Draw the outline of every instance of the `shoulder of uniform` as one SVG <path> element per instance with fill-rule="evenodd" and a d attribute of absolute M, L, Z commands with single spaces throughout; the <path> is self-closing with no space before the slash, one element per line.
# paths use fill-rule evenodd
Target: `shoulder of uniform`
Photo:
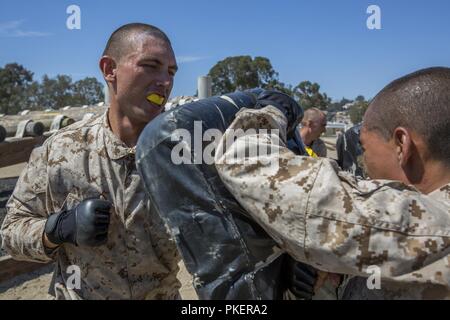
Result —
<path fill-rule="evenodd" d="M 432 197 L 441 198 L 445 199 L 450 200 L 450 183 L 434 191 L 429 194 Z"/>
<path fill-rule="evenodd" d="M 81 143 L 89 143 L 89 133 L 96 130 L 103 125 L 105 113 L 83 120 L 78 121 L 71 125 L 59 130 L 47 139 L 45 142 L 48 146 L 57 145 L 63 141 L 66 143 L 70 141 Z"/>

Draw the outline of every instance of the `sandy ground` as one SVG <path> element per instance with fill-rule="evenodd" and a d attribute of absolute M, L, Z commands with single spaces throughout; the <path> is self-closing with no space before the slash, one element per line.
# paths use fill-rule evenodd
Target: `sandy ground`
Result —
<path fill-rule="evenodd" d="M 52 276 L 53 269 L 53 265 L 49 265 L 39 270 L 19 276 L 4 282 L 0 283 L 0 300 L 51 300 L 54 298 L 46 292 L 48 291 Z M 196 293 L 191 284 L 192 282 L 192 278 L 181 262 L 180 265 L 180 271 L 178 274 L 178 278 L 182 284 L 180 291 L 180 294 L 183 300 L 197 300 L 198 298 Z"/>
<path fill-rule="evenodd" d="M 7 178 L 18 177 L 25 166 L 27 164 L 24 162 L 25 163 L 21 163 L 10 166 L 4 167 L 0 169 L 0 179 Z"/>
<path fill-rule="evenodd" d="M 328 137 L 321 137 L 321 139 L 325 142 L 327 149 L 327 156 L 328 158 L 337 159 L 337 154 L 335 144 L 336 146 L 336 136 L 332 136 Z"/>
<path fill-rule="evenodd" d="M 4 282 L 0 283 L 0 300 L 45 300 L 52 299 L 52 296 L 48 295 L 47 293 L 51 279 L 53 268 L 52 264 L 39 270 L 16 277 Z"/>
<path fill-rule="evenodd" d="M 180 262 L 179 267 L 180 265 L 180 270 L 177 276 L 182 285 L 181 289 L 180 290 L 180 294 L 183 300 L 198 300 L 198 297 L 192 285 L 192 277 L 188 272 L 185 267 L 183 262 Z"/>

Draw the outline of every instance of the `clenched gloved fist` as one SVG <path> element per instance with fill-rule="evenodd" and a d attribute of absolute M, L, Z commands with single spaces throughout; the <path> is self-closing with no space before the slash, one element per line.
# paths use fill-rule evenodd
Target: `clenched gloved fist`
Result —
<path fill-rule="evenodd" d="M 288 138 L 293 134 L 296 127 L 299 124 L 303 117 L 303 110 L 299 104 L 292 98 L 288 95 L 274 90 L 263 90 L 257 97 L 256 108 L 262 108 L 266 106 L 271 105 L 275 107 L 281 111 L 286 117 L 288 122 L 286 133 Z"/>
<path fill-rule="evenodd" d="M 285 266 L 284 273 L 286 277 L 286 281 L 287 287 L 297 298 L 302 299 L 310 300 L 315 293 L 314 288 L 317 278 L 317 271 L 312 267 L 303 263 L 299 262 L 288 256 Z"/>
<path fill-rule="evenodd" d="M 45 233 L 49 241 L 55 244 L 69 243 L 81 246 L 98 246 L 106 243 L 108 230 L 110 219 L 110 212 L 111 204 L 107 201 L 100 199 L 88 199 L 81 202 L 79 205 L 72 209 L 53 214 L 48 218 L 45 227 Z"/>

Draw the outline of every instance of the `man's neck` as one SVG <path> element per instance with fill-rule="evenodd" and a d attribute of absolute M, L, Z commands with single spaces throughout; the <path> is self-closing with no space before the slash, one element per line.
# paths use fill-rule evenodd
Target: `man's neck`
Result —
<path fill-rule="evenodd" d="M 112 132 L 123 142 L 129 147 L 134 147 L 137 143 L 138 138 L 145 126 L 145 124 L 139 125 L 132 123 L 128 117 L 120 113 L 114 109 L 110 108 L 108 111 L 108 119 Z"/>
<path fill-rule="evenodd" d="M 414 183 L 414 186 L 420 191 L 425 194 L 428 194 L 450 183 L 450 169 L 441 162 L 434 161 L 430 163 L 427 163 L 426 168 L 422 177 L 418 182 Z"/>

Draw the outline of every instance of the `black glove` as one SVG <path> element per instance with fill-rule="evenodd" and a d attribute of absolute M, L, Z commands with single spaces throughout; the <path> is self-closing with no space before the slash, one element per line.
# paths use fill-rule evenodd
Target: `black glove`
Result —
<path fill-rule="evenodd" d="M 317 271 L 312 267 L 303 263 L 299 262 L 288 256 L 285 263 L 285 268 L 284 268 L 286 279 L 285 279 L 287 288 L 299 299 L 305 299 L 310 300 L 314 294 L 314 287 L 317 277 Z"/>
<path fill-rule="evenodd" d="M 110 218 L 110 212 L 111 204 L 107 201 L 99 199 L 88 199 L 81 202 L 79 205 L 72 209 L 53 214 L 48 218 L 45 227 L 45 232 L 48 239 L 55 244 L 69 243 L 82 246 L 98 246 L 106 243 L 107 239 L 107 235 Z"/>
<path fill-rule="evenodd" d="M 273 106 L 280 110 L 286 117 L 288 122 L 286 133 L 288 138 L 292 136 L 297 125 L 299 124 L 303 117 L 303 111 L 300 105 L 292 98 L 288 95 L 284 93 L 272 90 L 264 90 L 257 96 L 257 100 L 255 108 L 259 109 L 269 105 Z"/>

